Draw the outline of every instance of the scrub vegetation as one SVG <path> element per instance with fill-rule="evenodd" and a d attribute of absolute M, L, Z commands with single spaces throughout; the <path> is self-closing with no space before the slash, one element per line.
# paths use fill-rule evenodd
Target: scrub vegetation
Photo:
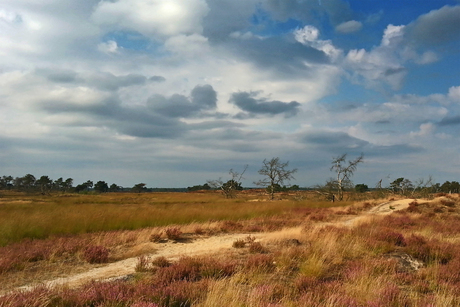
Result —
<path fill-rule="evenodd" d="M 2 231 L 3 246 L 0 250 L 0 282 L 5 290 L 62 275 L 67 271 L 81 272 L 129 257 L 137 257 L 136 273 L 114 280 L 93 281 L 78 287 L 48 287 L 39 285 L 32 289 L 9 292 L 0 297 L 0 306 L 213 306 L 221 305 L 234 306 L 454 306 L 460 305 L 460 198 L 458 194 L 438 194 L 426 199 L 412 199 L 406 209 L 392 212 L 398 205 L 398 198 L 374 199 L 375 195 L 367 193 L 367 199 L 334 203 L 320 200 L 315 192 L 294 192 L 284 194 L 283 200 L 262 201 L 259 194 L 241 193 L 238 198 L 227 199 L 214 192 L 196 193 L 156 193 L 107 195 L 35 196 L 12 193 L 3 195 L 0 205 L 1 216 L 16 214 L 16 231 L 38 220 L 31 219 L 55 214 L 42 227 L 53 229 L 53 224 L 59 224 L 58 215 L 69 228 L 37 237 L 29 230 L 21 237 L 8 237 L 10 232 Z M 229 235 L 233 233 L 248 234 L 229 245 L 225 253 L 180 257 L 172 259 L 154 256 L 154 251 L 134 250 L 149 244 L 154 248 L 166 241 L 188 243 L 198 238 Z M 106 222 L 105 229 L 83 228 L 93 222 L 95 211 L 115 218 L 117 213 L 130 218 L 131 225 L 125 228 Z M 389 214 L 370 214 L 377 207 L 386 209 Z M 153 219 L 147 225 L 135 221 L 151 215 Z M 257 240 L 257 234 L 273 233 L 264 240 Z M 163 223 L 155 224 L 156 215 L 164 215 Z M 77 222 L 84 217 L 90 221 L 86 224 Z M 59 206 L 66 208 L 58 214 Z M 28 216 L 26 208 L 34 213 Z M 201 211 L 201 220 L 195 217 Z"/>

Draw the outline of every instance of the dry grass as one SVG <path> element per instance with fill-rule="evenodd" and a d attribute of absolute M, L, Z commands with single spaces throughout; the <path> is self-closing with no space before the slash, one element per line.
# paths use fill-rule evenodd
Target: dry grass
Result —
<path fill-rule="evenodd" d="M 176 225 L 183 225 L 193 223 L 205 223 L 209 221 L 227 220 L 233 221 L 261 216 L 273 216 L 291 209 L 307 207 L 316 208 L 331 206 L 331 202 L 313 201 L 309 200 L 297 201 L 288 199 L 275 201 L 255 202 L 248 202 L 256 196 L 247 193 L 236 199 L 226 199 L 216 193 L 147 193 L 143 194 L 125 193 L 109 193 L 100 195 L 58 194 L 50 196 L 13 194 L 2 195 L 0 199 L 0 247 L 28 238 L 35 239 L 43 239 L 53 235 L 68 234 L 78 234 L 102 231 L 121 230 L 130 230 L 161 226 Z"/>
<path fill-rule="evenodd" d="M 395 212 L 389 215 L 364 218 L 354 225 L 330 224 L 344 215 L 336 212 L 349 209 L 287 209 L 277 216 L 241 220 L 233 219 L 222 222 L 195 223 L 180 227 L 183 236 L 200 235 L 223 232 L 240 232 L 257 225 L 263 232 L 275 226 L 278 231 L 269 235 L 261 242 L 247 238 L 244 242 L 247 247 L 258 242 L 262 248 L 251 252 L 250 248 L 231 249 L 229 253 L 208 257 L 184 257 L 172 263 L 166 259 L 142 259 L 139 264 L 139 273 L 133 280 L 95 283 L 78 289 L 37 289 L 33 292 L 0 298 L 0 306 L 183 306 L 358 306 L 421 306 L 459 306 L 460 299 L 460 199 L 455 196 L 430 202 L 418 201 L 402 212 Z M 164 231 L 171 226 L 139 230 L 134 240 L 128 232 L 112 232 L 112 236 L 123 236 L 123 240 L 114 240 L 126 245 L 144 240 L 150 244 L 149 236 Z M 358 203 L 347 213 L 350 217 L 360 213 L 365 204 Z M 406 263 L 404 259 L 418 260 L 423 266 L 415 268 Z M 84 242 L 109 242 L 108 238 L 101 236 Z M 298 227 L 287 230 L 281 228 L 294 225 Z M 311 215 L 324 217 L 311 219 Z M 194 231 L 200 226 L 199 235 Z"/>

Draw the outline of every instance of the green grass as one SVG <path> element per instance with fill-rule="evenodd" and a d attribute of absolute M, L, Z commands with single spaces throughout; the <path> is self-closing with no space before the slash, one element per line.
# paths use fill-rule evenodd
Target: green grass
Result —
<path fill-rule="evenodd" d="M 0 247 L 29 238 L 46 238 L 52 235 L 77 234 L 101 231 L 120 230 L 131 230 L 149 227 L 188 224 L 194 222 L 202 222 L 220 220 L 240 220 L 263 216 L 273 216 L 291 209 L 309 207 L 313 208 L 331 206 L 331 202 L 315 202 L 310 200 L 300 201 L 289 200 L 273 201 L 251 201 L 261 196 L 245 195 L 235 199 L 226 199 L 218 193 L 147 193 L 143 194 L 125 193 L 110 193 L 101 195 L 55 194 L 50 196 L 13 194 L 4 195 L 0 200 Z"/>

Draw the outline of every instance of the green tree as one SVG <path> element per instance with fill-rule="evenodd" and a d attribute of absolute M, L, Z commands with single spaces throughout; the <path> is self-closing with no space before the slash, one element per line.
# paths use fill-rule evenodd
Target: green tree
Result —
<path fill-rule="evenodd" d="M 122 187 L 117 185 L 118 184 L 112 183 L 114 184 L 111 184 L 109 188 L 109 192 L 117 192 L 122 190 Z"/>
<path fill-rule="evenodd" d="M 49 193 L 51 191 L 53 184 L 53 180 L 52 180 L 47 176 L 42 176 L 37 180 L 36 181 L 36 185 L 40 188 L 40 192 L 43 194 Z"/>
<path fill-rule="evenodd" d="M 2 176 L 0 179 L 0 189 L 11 189 L 13 186 L 13 179 L 15 179 L 11 176 Z"/>
<path fill-rule="evenodd" d="M 390 188 L 394 193 L 398 193 L 404 195 L 408 193 L 409 191 L 414 189 L 414 186 L 410 180 L 402 177 L 400 177 L 390 183 Z"/>
<path fill-rule="evenodd" d="M 72 188 L 73 184 L 73 179 L 71 178 L 67 178 L 62 185 L 63 191 L 66 192 L 70 190 Z"/>
<path fill-rule="evenodd" d="M 134 185 L 132 189 L 130 189 L 134 192 L 139 193 L 143 192 L 147 190 L 146 185 L 145 183 L 139 183 L 135 185 Z"/>
<path fill-rule="evenodd" d="M 16 177 L 14 181 L 14 185 L 16 189 L 26 191 L 32 191 L 35 187 L 36 178 L 32 174 L 28 174 L 23 177 Z"/>
<path fill-rule="evenodd" d="M 206 190 L 210 190 L 213 188 L 207 183 L 206 183 L 202 185 L 196 185 L 191 187 L 187 187 L 187 191 L 195 191 Z"/>
<path fill-rule="evenodd" d="M 265 177 L 254 184 L 265 187 L 270 195 L 270 199 L 273 201 L 277 186 L 281 186 L 285 181 L 289 181 L 294 179 L 293 174 L 298 171 L 295 169 L 289 170 L 287 169 L 289 162 L 282 163 L 278 157 L 268 160 L 264 159 L 262 168 L 257 172 L 261 175 Z"/>
<path fill-rule="evenodd" d="M 363 193 L 368 191 L 369 189 L 367 185 L 365 184 L 357 184 L 355 187 L 355 191 L 359 193 Z"/>
<path fill-rule="evenodd" d="M 86 191 L 84 190 L 89 191 L 93 186 L 93 182 L 90 180 L 89 180 L 85 182 L 76 186 L 75 188 L 75 192 L 80 193 L 78 192 Z"/>
<path fill-rule="evenodd" d="M 94 186 L 95 191 L 100 192 L 98 193 L 103 193 L 108 192 L 109 188 L 107 183 L 104 181 L 98 181 Z"/>

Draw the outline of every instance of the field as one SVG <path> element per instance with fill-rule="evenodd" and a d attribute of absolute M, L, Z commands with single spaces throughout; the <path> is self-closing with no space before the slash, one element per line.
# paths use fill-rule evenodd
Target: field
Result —
<path fill-rule="evenodd" d="M 368 193 L 360 200 L 334 203 L 320 200 L 314 192 L 302 192 L 280 195 L 278 200 L 270 201 L 260 192 L 243 193 L 232 199 L 226 199 L 217 193 L 110 193 L 98 195 L 56 194 L 46 196 L 6 193 L 0 195 L 0 306 L 133 306 L 138 307 L 175 306 L 460 306 L 460 199 L 459 195 L 434 195 L 429 199 L 400 199 L 396 197 L 378 199 Z"/>

